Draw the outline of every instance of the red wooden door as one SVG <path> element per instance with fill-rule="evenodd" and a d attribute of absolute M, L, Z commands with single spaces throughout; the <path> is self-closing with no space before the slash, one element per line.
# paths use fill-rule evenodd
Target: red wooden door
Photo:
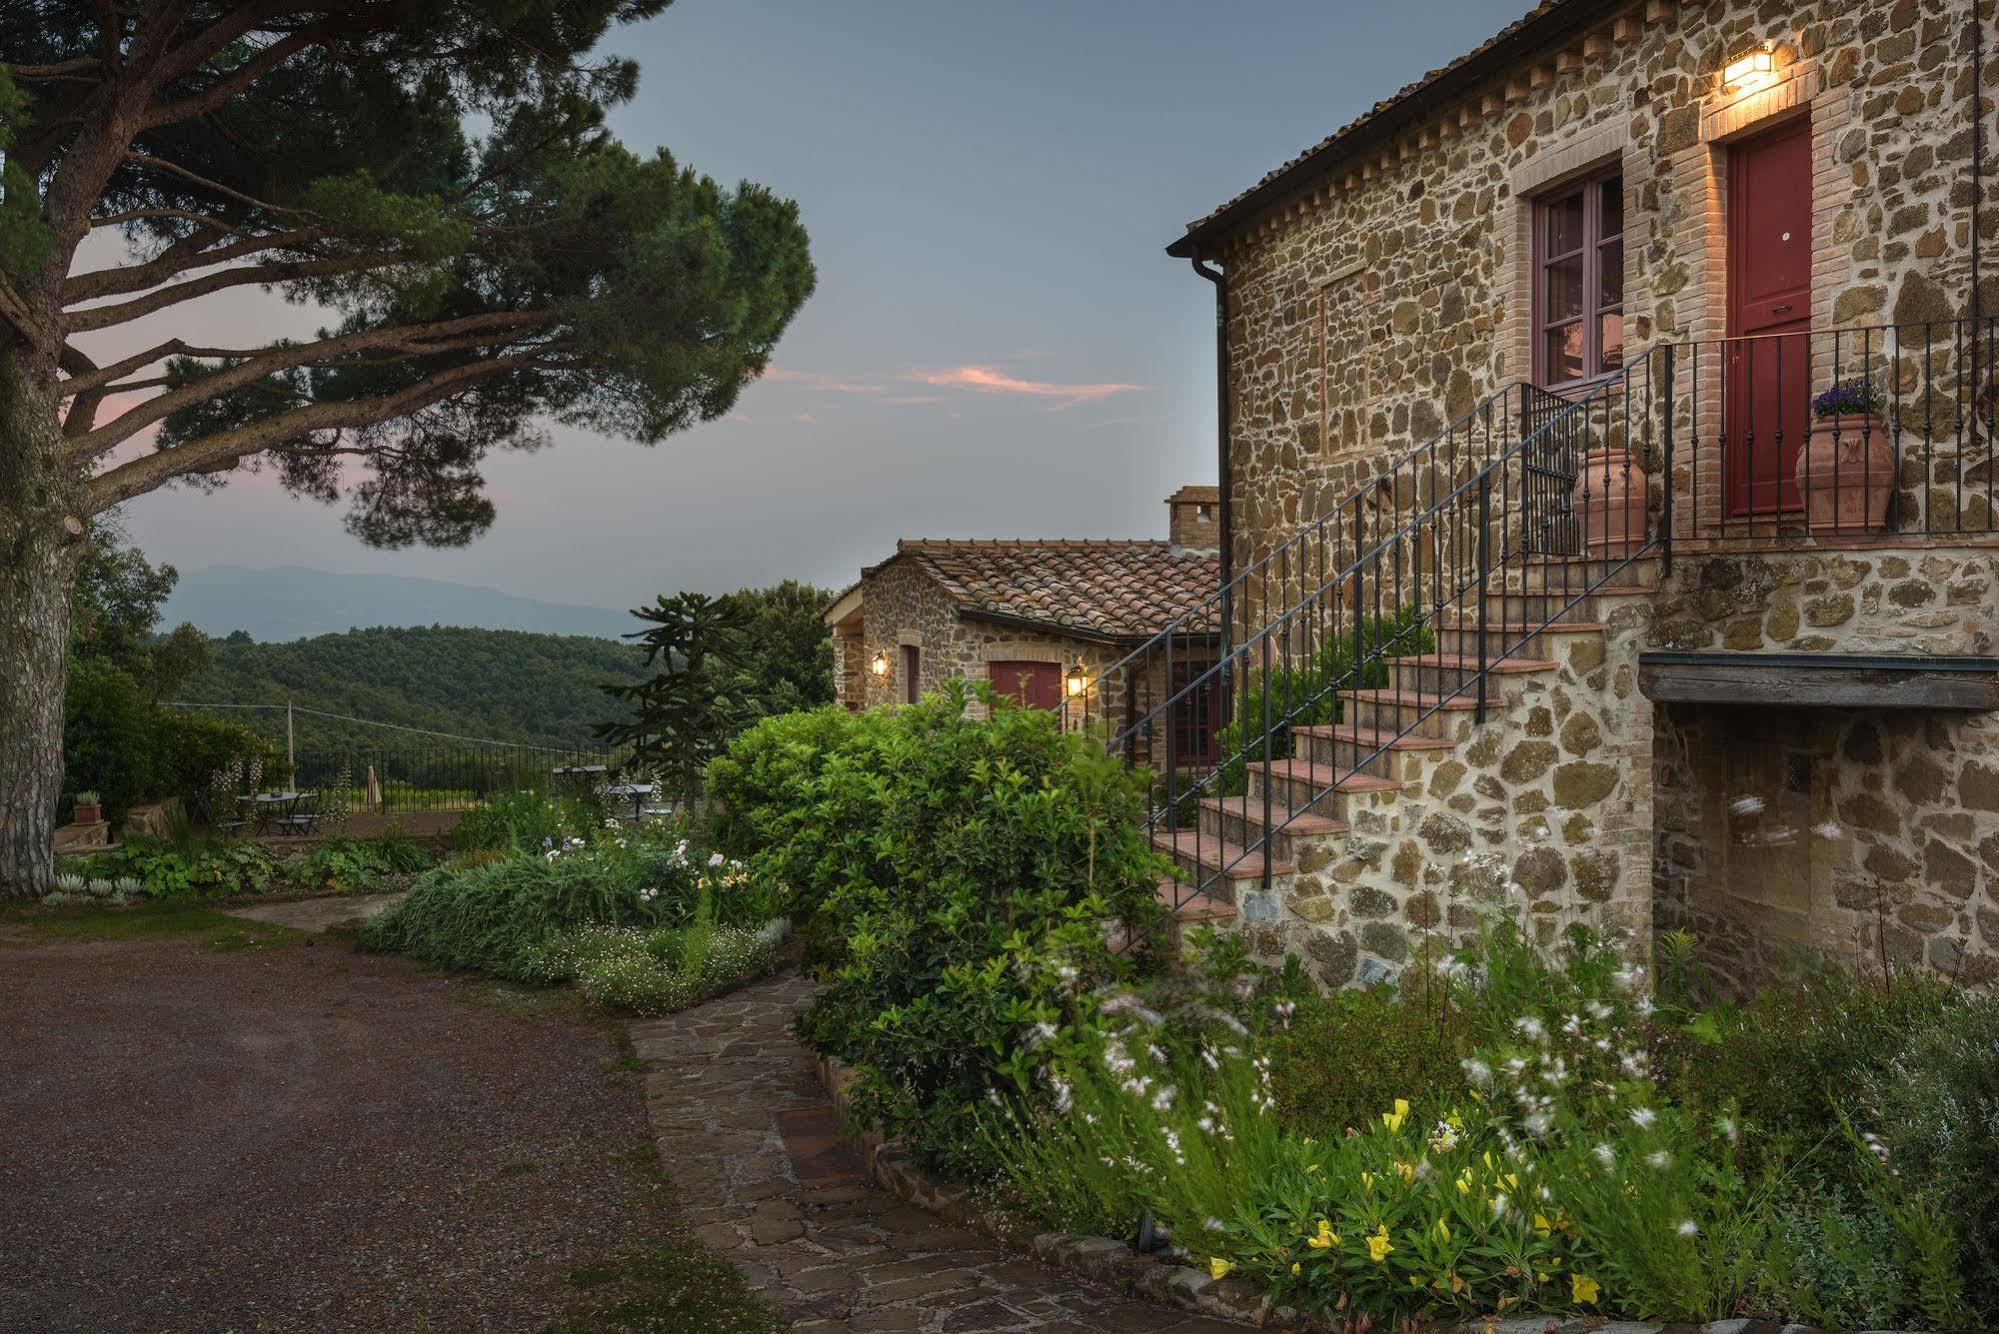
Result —
<path fill-rule="evenodd" d="M 1033 707 L 1054 710 L 1062 706 L 1063 674 L 1061 667 L 1055 663 L 1026 661 L 996 661 L 988 665 L 989 680 L 996 692 Z"/>
<path fill-rule="evenodd" d="M 1800 500 L 1794 477 L 1796 459 L 1809 434 L 1812 169 L 1810 122 L 1802 117 L 1729 147 L 1728 218 L 1729 347 L 1724 388 L 1729 513 L 1736 516 L 1771 513 L 1798 507 Z"/>

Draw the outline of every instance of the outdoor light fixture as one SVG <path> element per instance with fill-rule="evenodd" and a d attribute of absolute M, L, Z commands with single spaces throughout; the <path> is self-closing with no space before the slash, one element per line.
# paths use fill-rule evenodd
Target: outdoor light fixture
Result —
<path fill-rule="evenodd" d="M 1722 82 L 1724 88 L 1743 88 L 1760 85 L 1769 81 L 1775 67 L 1775 43 L 1766 43 L 1762 49 L 1747 53 L 1730 62 L 1723 71 Z"/>
<path fill-rule="evenodd" d="M 1065 679 L 1066 691 L 1070 699 L 1082 696 L 1088 685 L 1088 679 L 1083 665 L 1079 659 L 1070 669 Z"/>
<path fill-rule="evenodd" d="M 877 651 L 871 660 L 870 667 L 874 675 L 880 678 L 884 678 L 888 675 L 890 668 L 890 660 L 885 649 Z"/>

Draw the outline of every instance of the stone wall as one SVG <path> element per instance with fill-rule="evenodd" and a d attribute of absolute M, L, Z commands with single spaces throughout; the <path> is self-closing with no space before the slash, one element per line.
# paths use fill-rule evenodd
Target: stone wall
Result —
<path fill-rule="evenodd" d="M 885 649 L 892 665 L 886 679 L 863 670 L 864 708 L 905 701 L 902 646 L 913 645 L 919 652 L 921 694 L 939 690 L 949 680 L 987 681 L 989 663 L 997 661 L 1038 661 L 1055 663 L 1065 670 L 1080 660 L 1093 681 L 1125 652 L 1116 646 L 967 617 L 937 582 L 907 559 L 887 563 L 863 580 L 863 657 Z"/>
<path fill-rule="evenodd" d="M 1999 982 L 1999 715 L 1921 711 L 1807 709 L 1749 710 L 1679 704 L 1663 710 L 1654 757 L 1656 828 L 1655 924 L 1695 932 L 1702 961 L 1738 991 L 1765 981 L 1786 956 L 1812 950 L 1864 965 L 1921 963 L 1970 983 Z M 1939 548 L 1682 558 L 1660 592 L 1649 643 L 1662 649 L 1956 655 L 1992 655 L 1999 632 L 1999 550 Z"/>
<path fill-rule="evenodd" d="M 1830 0 L 1782 7 L 1737 0 L 1688 5 L 1652 0 L 1539 57 L 1414 127 L 1393 148 L 1342 165 L 1280 207 L 1250 216 L 1220 256 L 1230 280 L 1237 569 L 1327 510 L 1395 455 L 1430 437 L 1500 386 L 1530 377 L 1531 196 L 1578 173 L 1620 161 L 1625 179 L 1625 338 L 1628 351 L 1658 339 L 1723 335 L 1726 138 L 1804 113 L 1814 122 L 1814 327 L 1947 318 L 1967 309 L 1971 147 L 1964 6 L 1956 0 Z M 1779 83 L 1745 98 L 1717 92 L 1722 65 L 1768 39 L 1783 43 Z M 1999 33 L 1987 40 L 1987 89 L 1999 88 Z M 1999 179 L 1999 128 L 1987 128 L 1987 181 Z M 1999 207 L 1985 208 L 1989 250 L 1999 255 Z M 1999 310 L 1999 276 L 1992 277 L 1986 310 Z"/>
<path fill-rule="evenodd" d="M 1546 940 L 1575 922 L 1607 931 L 1644 930 L 1651 912 L 1653 707 L 1637 688 L 1636 660 L 1650 624 L 1646 599 L 1630 598 L 1609 614 L 1607 633 L 1551 637 L 1557 666 L 1551 671 L 1494 678 L 1489 720 L 1482 728 L 1460 713 L 1452 748 L 1395 752 L 1392 776 L 1403 788 L 1347 797 L 1348 835 L 1301 842 L 1294 875 L 1267 894 L 1253 887 L 1238 891 L 1241 931 L 1255 953 L 1266 960 L 1297 953 L 1327 987 L 1380 980 L 1421 952 L 1461 941 L 1496 910 L 1526 915 Z"/>

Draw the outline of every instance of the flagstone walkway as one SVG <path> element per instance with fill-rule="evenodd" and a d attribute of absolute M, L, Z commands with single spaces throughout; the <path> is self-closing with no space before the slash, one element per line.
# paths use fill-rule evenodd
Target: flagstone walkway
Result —
<path fill-rule="evenodd" d="M 856 1153 L 840 1141 L 833 1112 L 807 1052 L 791 1037 L 790 1022 L 812 994 L 809 980 L 793 975 L 767 980 L 679 1015 L 631 1025 L 637 1054 L 647 1062 L 646 1103 L 663 1165 L 679 1189 L 683 1211 L 706 1243 L 734 1264 L 799 1331 L 828 1334 L 838 1331 L 1174 1331 L 1178 1334 L 1227 1334 L 1240 1326 L 1138 1301 L 1032 1261 L 1010 1256 L 985 1239 L 867 1186 Z"/>

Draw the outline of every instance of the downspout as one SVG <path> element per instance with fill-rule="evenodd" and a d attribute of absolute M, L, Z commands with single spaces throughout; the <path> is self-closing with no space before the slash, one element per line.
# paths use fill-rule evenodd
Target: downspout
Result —
<path fill-rule="evenodd" d="M 1971 297 L 1968 313 L 1975 321 L 1982 313 L 1980 246 L 1984 112 L 1982 87 L 1983 49 L 1983 29 L 1979 0 L 1970 0 L 1972 23 L 1971 43 L 1972 65 L 1972 158 L 1971 241 Z"/>
<path fill-rule="evenodd" d="M 1220 661 L 1227 663 L 1233 626 L 1232 606 L 1233 552 L 1232 483 L 1232 406 L 1229 375 L 1230 357 L 1227 280 L 1224 271 L 1207 266 L 1198 253 L 1190 259 L 1195 272 L 1215 286 L 1219 556 L 1221 634 L 1220 639 Z"/>

